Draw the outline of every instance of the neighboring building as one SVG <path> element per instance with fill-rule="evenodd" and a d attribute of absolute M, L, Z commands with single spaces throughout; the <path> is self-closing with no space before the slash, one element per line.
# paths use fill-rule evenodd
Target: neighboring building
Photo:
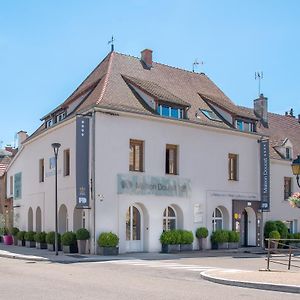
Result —
<path fill-rule="evenodd" d="M 0 212 L 1 220 L 2 220 L 4 224 L 0 224 L 0 228 L 2 225 L 8 228 L 12 226 L 13 221 L 12 200 L 13 199 L 7 199 L 6 194 L 6 184 L 7 186 L 6 170 L 13 157 L 16 153 L 17 149 L 15 149 L 10 146 L 6 146 L 4 149 L 0 149 Z"/>
<path fill-rule="evenodd" d="M 177 228 L 195 231 L 197 227 L 207 226 L 210 233 L 217 228 L 232 229 L 240 232 L 242 245 L 260 246 L 262 221 L 260 194 L 260 146 L 258 142 L 263 136 L 256 132 L 259 118 L 253 112 L 236 106 L 204 73 L 199 74 L 152 62 L 152 51 L 147 49 L 141 52 L 141 59 L 113 52 L 106 57 L 65 102 L 42 118 L 44 122 L 37 131 L 28 138 L 10 165 L 8 173 L 8 196 L 14 199 L 15 225 L 24 230 L 49 231 L 54 229 L 54 170 L 55 162 L 51 143 L 61 143 L 58 159 L 58 199 L 59 233 L 84 227 L 92 232 L 91 251 L 94 251 L 95 240 L 102 231 L 114 231 L 120 238 L 120 252 L 141 251 L 161 251 L 159 238 L 162 231 Z"/>

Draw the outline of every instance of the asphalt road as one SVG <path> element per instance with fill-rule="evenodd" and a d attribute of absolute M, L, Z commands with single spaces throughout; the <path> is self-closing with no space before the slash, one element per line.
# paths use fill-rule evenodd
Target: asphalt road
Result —
<path fill-rule="evenodd" d="M 211 283 L 200 278 L 200 272 L 206 268 L 239 266 L 243 268 L 257 268 L 257 264 L 263 263 L 261 259 L 250 258 L 238 259 L 229 258 L 187 259 L 164 261 L 146 261 L 142 260 L 111 262 L 64 264 L 41 262 L 33 262 L 0 258 L 0 300 L 45 299 L 62 299 L 66 300 L 89 299 L 119 299 L 140 299 L 150 300 L 159 299 L 211 299 L 273 299 L 299 299 L 299 295 L 226 286 Z"/>

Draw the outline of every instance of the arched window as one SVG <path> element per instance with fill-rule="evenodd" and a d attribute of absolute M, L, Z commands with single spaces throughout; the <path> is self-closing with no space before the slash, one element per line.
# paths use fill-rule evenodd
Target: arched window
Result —
<path fill-rule="evenodd" d="M 215 208 L 215 209 L 212 215 L 212 223 L 213 231 L 220 229 L 223 229 L 223 216 L 222 212 L 219 208 Z"/>
<path fill-rule="evenodd" d="M 163 217 L 163 230 L 166 231 L 176 229 L 177 223 L 177 219 L 175 211 L 171 206 L 169 206 L 164 210 Z"/>

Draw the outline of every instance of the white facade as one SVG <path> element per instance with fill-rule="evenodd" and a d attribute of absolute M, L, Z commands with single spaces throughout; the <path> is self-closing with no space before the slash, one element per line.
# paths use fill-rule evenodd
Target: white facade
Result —
<path fill-rule="evenodd" d="M 161 251 L 159 237 L 163 230 L 163 212 L 170 205 L 176 213 L 177 227 L 195 232 L 196 228 L 206 226 L 212 233 L 212 216 L 215 209 L 219 207 L 223 217 L 223 229 L 233 229 L 233 200 L 245 201 L 245 207 L 252 213 L 251 203 L 259 201 L 259 152 L 258 135 L 211 127 L 159 117 L 149 117 L 123 113 L 112 115 L 97 112 L 95 124 L 95 218 L 96 239 L 103 231 L 112 231 L 120 237 L 119 252 L 138 251 Z M 82 226 L 82 211 L 86 214 L 85 221 L 86 227 L 93 233 L 93 209 L 85 210 L 76 210 L 75 183 L 75 157 L 76 153 L 75 118 L 62 122 L 27 141 L 8 170 L 8 178 L 22 171 L 22 198 L 14 201 L 15 226 L 24 230 L 39 229 L 37 211 L 39 206 L 41 210 L 41 229 L 45 231 L 54 230 L 54 170 L 49 169 L 49 159 L 54 156 L 51 143 L 56 142 L 61 143 L 58 161 L 58 186 L 59 228 L 60 232 L 77 229 Z M 191 192 L 188 197 L 118 194 L 118 174 L 144 176 L 151 176 L 159 178 L 176 178 L 189 180 L 191 184 Z M 129 139 L 144 140 L 144 172 L 129 172 Z M 139 209 L 141 220 L 141 234 L 140 241 L 131 241 L 126 239 L 126 214 L 131 205 Z M 165 175 L 165 158 L 166 144 L 173 144 L 179 147 L 178 168 L 178 175 Z M 228 153 L 238 154 L 238 181 L 228 181 Z M 248 244 L 256 245 L 256 218 L 249 220 Z M 66 148 L 70 150 L 70 176 L 63 176 L 63 152 Z M 39 183 L 39 159 L 45 160 L 45 182 Z M 93 128 L 91 128 L 91 154 L 93 142 Z M 67 216 L 63 213 L 62 205 L 66 206 Z M 32 222 L 30 213 L 32 207 Z M 195 240 L 194 247 L 198 245 Z"/>

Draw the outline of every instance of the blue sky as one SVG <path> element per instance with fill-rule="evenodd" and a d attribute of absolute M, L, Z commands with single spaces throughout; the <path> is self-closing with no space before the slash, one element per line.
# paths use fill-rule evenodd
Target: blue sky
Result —
<path fill-rule="evenodd" d="M 1 95 L 0 140 L 4 144 L 13 144 L 15 133 L 22 129 L 31 134 L 40 124 L 40 118 L 66 99 L 99 62 L 106 56 L 110 49 L 107 43 L 113 33 L 116 40 L 115 50 L 122 53 L 138 56 L 145 47 L 153 49 L 153 57 L 155 61 L 185 69 L 191 70 L 194 60 L 204 61 L 204 65 L 199 65 L 196 71 L 206 73 L 236 104 L 252 107 L 253 100 L 258 94 L 258 83 L 254 78 L 255 71 L 263 71 L 262 91 L 269 99 L 269 111 L 282 114 L 293 107 L 296 115 L 300 114 L 299 78 L 300 62 L 300 1 L 262 0 L 204 0 L 166 1 L 150 0 L 97 1 L 87 0 L 0 0 L 0 81 Z"/>

